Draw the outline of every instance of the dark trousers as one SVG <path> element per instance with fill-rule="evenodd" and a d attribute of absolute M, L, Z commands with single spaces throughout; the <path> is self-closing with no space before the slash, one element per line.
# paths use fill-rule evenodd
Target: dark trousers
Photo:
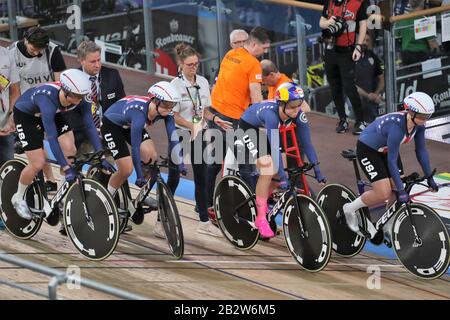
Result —
<path fill-rule="evenodd" d="M 202 156 L 205 146 L 205 142 L 203 141 L 203 131 L 197 135 L 195 141 L 190 142 L 190 157 L 193 171 L 195 188 L 195 199 L 199 214 L 200 221 L 205 222 L 209 220 L 207 209 L 206 194 L 206 184 L 207 180 L 206 167 L 202 157 L 197 156 L 201 161 L 199 162 L 195 161 L 195 154 L 200 153 Z M 180 180 L 180 172 L 177 165 L 174 164 L 169 156 L 171 166 L 169 168 L 167 185 L 174 195 Z M 195 146 L 201 146 L 201 150 L 197 150 Z"/>
<path fill-rule="evenodd" d="M 335 50 L 325 50 L 324 60 L 325 64 L 325 70 L 331 90 L 333 100 L 336 106 L 338 113 L 340 119 L 346 119 L 344 93 L 350 100 L 357 121 L 363 122 L 363 115 L 360 97 L 355 86 L 355 63 L 352 58 L 353 48 L 343 49 L 335 48 Z"/>
<path fill-rule="evenodd" d="M 378 112 L 379 106 L 377 103 L 370 101 L 367 98 L 363 97 L 361 98 L 363 109 L 364 117 L 364 121 L 368 123 L 374 122 L 373 121 L 378 116 Z"/>
<path fill-rule="evenodd" d="M 0 136 L 0 167 L 4 163 L 9 160 L 12 160 L 14 157 L 14 138 L 13 134 L 9 134 L 11 135 L 4 136 Z"/>
<path fill-rule="evenodd" d="M 206 166 L 207 174 L 207 203 L 208 207 L 213 206 L 213 198 L 215 186 L 217 175 L 221 172 L 222 168 L 223 161 L 225 157 L 227 150 L 230 149 L 235 153 L 234 141 L 226 141 L 226 132 L 221 128 L 214 123 L 209 120 L 208 125 L 208 129 L 215 129 L 220 130 L 223 144 L 222 154 L 221 161 L 213 163 L 208 163 Z M 239 171 L 240 175 L 253 191 L 256 185 L 254 165 L 248 164 L 239 164 Z M 233 124 L 233 128 L 235 131 L 238 127 L 239 120 L 227 117 L 217 112 L 213 112 L 218 116 L 224 120 L 231 122 Z M 214 151 L 210 156 L 215 157 Z"/>

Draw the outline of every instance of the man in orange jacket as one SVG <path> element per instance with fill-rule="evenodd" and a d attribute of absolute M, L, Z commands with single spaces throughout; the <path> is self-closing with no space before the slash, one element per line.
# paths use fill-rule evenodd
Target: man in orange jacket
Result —
<path fill-rule="evenodd" d="M 294 82 L 288 76 L 280 72 L 274 63 L 271 60 L 265 59 L 260 62 L 262 69 L 262 77 L 263 83 L 267 85 L 268 90 L 268 94 L 267 99 L 270 100 L 274 99 L 274 94 L 278 87 L 283 84 L 289 82 Z M 309 104 L 305 104 L 302 108 L 302 112 L 310 112 Z M 303 110 L 303 108 L 307 108 L 307 110 Z"/>
<path fill-rule="evenodd" d="M 215 180 L 217 175 L 221 169 L 221 163 L 217 161 L 219 157 L 223 161 L 227 149 L 226 132 L 228 130 L 236 129 L 240 118 L 249 105 L 263 100 L 261 91 L 262 73 L 261 65 L 257 58 L 267 52 L 270 45 L 270 41 L 266 30 L 260 27 L 255 27 L 250 33 L 243 47 L 238 47 L 228 51 L 221 63 L 217 81 L 212 91 L 211 100 L 212 104 L 211 108 L 206 108 L 204 116 L 208 122 L 208 129 L 218 129 L 222 131 L 224 145 L 223 152 L 221 156 L 214 154 L 210 150 L 210 156 L 214 158 L 214 164 L 208 164 L 207 175 L 207 183 L 210 191 L 214 190 Z M 212 191 L 208 196 L 208 205 L 212 206 Z M 245 179 L 246 173 L 241 173 Z"/>

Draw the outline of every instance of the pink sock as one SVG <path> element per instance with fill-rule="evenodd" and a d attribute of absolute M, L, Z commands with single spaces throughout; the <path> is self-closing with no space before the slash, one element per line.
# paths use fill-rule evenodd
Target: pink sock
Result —
<path fill-rule="evenodd" d="M 257 215 L 258 220 L 263 218 L 266 219 L 266 215 L 268 207 L 267 202 L 267 198 L 266 198 L 260 196 L 256 196 Z"/>

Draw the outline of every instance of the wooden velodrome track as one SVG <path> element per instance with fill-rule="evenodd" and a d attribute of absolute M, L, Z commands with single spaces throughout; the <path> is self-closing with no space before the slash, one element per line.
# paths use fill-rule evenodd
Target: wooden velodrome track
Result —
<path fill-rule="evenodd" d="M 223 299 L 228 300 L 253 299 L 450 299 L 450 278 L 448 274 L 437 280 L 423 281 L 412 276 L 395 260 L 364 252 L 349 260 L 333 255 L 328 267 L 319 273 L 311 274 L 299 268 L 289 254 L 281 236 L 266 242 L 259 242 L 252 250 L 244 252 L 235 249 L 225 240 L 197 234 L 195 230 L 198 219 L 191 201 L 177 198 L 185 236 L 185 257 L 180 261 L 176 261 L 169 255 L 166 241 L 153 236 L 152 231 L 156 216 L 154 212 L 147 216 L 143 225 L 134 227 L 133 232 L 122 236 L 115 252 L 106 261 L 98 262 L 88 261 L 75 251 L 69 240 L 58 233 L 58 227 L 51 227 L 44 223 L 39 233 L 31 240 L 23 241 L 15 239 L 6 232 L 0 232 L 0 251 L 8 253 L 64 271 L 69 265 L 77 265 L 81 270 L 81 276 L 154 299 Z M 334 133 L 335 119 L 311 113 L 312 139 L 318 154 L 322 170 L 330 182 L 340 182 L 355 188 L 352 165 L 338 156 L 341 149 L 355 147 L 356 137 L 350 134 L 338 135 Z M 43 291 L 47 289 L 49 278 L 22 268 L 0 262 L 0 279 L 17 282 Z M 127 94 L 144 94 L 150 84 L 159 80 L 130 70 L 120 70 Z M 433 167 L 437 167 L 438 172 L 450 172 L 450 145 L 432 141 L 426 141 Z M 87 289 L 70 290 L 62 285 L 58 291 L 60 297 L 68 299 L 109 299 L 113 297 Z M 37 299 L 35 295 L 0 284 L 0 299 Z M 160 123 L 149 131 L 160 153 L 165 155 L 167 148 L 165 131 Z M 402 148 L 403 160 L 408 172 L 419 169 L 415 156 L 413 143 Z M 372 290 L 367 288 L 367 281 L 372 274 L 367 272 L 368 266 L 378 266 L 381 271 L 381 288 Z M 77 66 L 73 58 L 65 56 L 69 67 Z M 318 186 L 312 181 L 313 188 L 318 191 Z"/>
<path fill-rule="evenodd" d="M 155 212 L 147 215 L 143 225 L 134 227 L 133 232 L 122 236 L 115 252 L 107 260 L 100 262 L 88 261 L 75 251 L 69 240 L 59 234 L 58 227 L 51 227 L 44 223 L 39 233 L 31 240 L 16 240 L 6 232 L 0 232 L 0 250 L 63 271 L 69 266 L 78 266 L 81 271 L 81 276 L 154 299 L 224 299 L 229 300 L 254 299 L 450 299 L 450 279 L 448 275 L 434 281 L 422 281 L 409 274 L 396 260 L 388 259 L 364 252 L 351 259 L 333 256 L 327 267 L 319 273 L 309 273 L 299 268 L 287 251 L 282 235 L 268 242 L 259 242 L 252 250 L 244 252 L 233 248 L 225 239 L 200 235 L 195 232 L 198 218 L 191 201 L 178 198 L 177 204 L 181 215 L 185 238 L 185 254 L 183 260 L 175 261 L 169 253 L 166 242 L 153 236 L 152 231 L 156 216 Z M 49 278 L 22 268 L 0 262 L 0 279 L 17 282 L 42 291 L 46 290 Z M 58 291 L 60 297 L 68 299 L 108 299 L 113 297 L 88 289 L 69 290 L 64 284 Z M 0 299 L 37 299 L 34 295 L 0 284 Z M 368 289 L 367 283 L 372 273 L 368 273 L 368 266 L 377 266 L 381 271 L 381 289 Z"/>

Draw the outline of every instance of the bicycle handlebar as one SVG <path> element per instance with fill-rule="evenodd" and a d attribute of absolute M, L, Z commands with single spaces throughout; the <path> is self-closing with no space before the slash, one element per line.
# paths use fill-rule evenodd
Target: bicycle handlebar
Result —
<path fill-rule="evenodd" d="M 317 165 L 319 165 L 319 163 L 315 164 L 308 163 L 304 163 L 304 165 L 300 167 L 283 169 L 291 176 L 296 176 L 306 172 L 312 169 Z"/>
<path fill-rule="evenodd" d="M 405 177 L 402 178 L 403 183 L 405 183 L 405 190 L 409 193 L 412 188 L 415 184 L 418 184 L 427 179 L 428 179 L 429 176 L 421 176 L 418 174 L 420 173 L 414 172 L 409 175 Z M 432 176 L 435 174 L 436 170 L 436 168 L 432 171 L 431 176 Z"/>
<path fill-rule="evenodd" d="M 169 168 L 177 170 L 178 168 L 178 166 L 177 165 L 173 165 L 169 163 L 169 159 L 166 157 L 160 156 L 161 161 L 155 161 L 155 162 L 150 164 L 146 164 L 142 162 L 141 163 L 144 168 L 157 169 L 159 170 L 161 168 Z"/>
<path fill-rule="evenodd" d="M 100 163 L 101 160 L 103 156 L 106 152 L 107 150 L 103 149 L 99 150 L 99 151 L 91 153 L 84 153 L 82 157 L 78 158 L 74 156 L 69 156 L 68 159 L 73 161 L 72 165 L 76 168 L 78 172 L 84 164 L 94 164 Z"/>

